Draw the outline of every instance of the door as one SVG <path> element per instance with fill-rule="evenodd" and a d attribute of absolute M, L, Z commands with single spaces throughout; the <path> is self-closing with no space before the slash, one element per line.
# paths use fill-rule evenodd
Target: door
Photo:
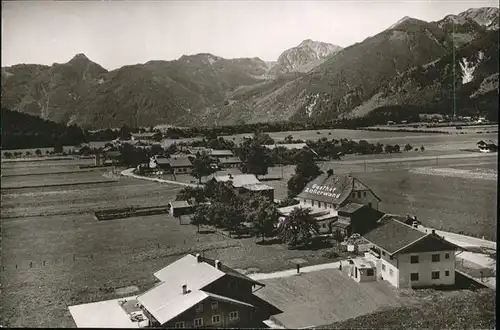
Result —
<path fill-rule="evenodd" d="M 358 278 L 358 270 L 356 266 L 355 269 L 355 276 L 353 277 Z"/>

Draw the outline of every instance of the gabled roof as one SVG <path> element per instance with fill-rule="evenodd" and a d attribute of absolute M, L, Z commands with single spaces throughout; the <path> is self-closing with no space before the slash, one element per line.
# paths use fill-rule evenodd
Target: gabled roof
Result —
<path fill-rule="evenodd" d="M 274 190 L 274 188 L 265 184 L 261 183 L 255 183 L 253 184 L 248 184 L 241 186 L 244 188 L 251 191 L 261 191 L 270 190 Z"/>
<path fill-rule="evenodd" d="M 170 158 L 169 161 L 170 166 L 173 167 L 191 167 L 192 165 L 191 160 L 190 162 L 189 158 Z"/>
<path fill-rule="evenodd" d="M 352 192 L 357 191 L 370 191 L 379 200 L 381 199 L 373 193 L 374 192 L 358 179 L 351 176 L 328 175 L 328 173 L 323 173 L 307 184 L 304 189 L 297 197 L 306 199 L 310 199 L 340 205 L 345 202 Z"/>
<path fill-rule="evenodd" d="M 414 242 L 426 236 L 426 234 L 416 229 L 397 220 L 391 215 L 384 215 L 378 222 L 378 226 L 363 236 L 367 240 L 390 254 L 392 254 Z"/>
<path fill-rule="evenodd" d="M 165 157 L 157 157 L 156 159 L 156 163 L 159 165 L 166 165 L 170 164 L 170 159 Z"/>
<path fill-rule="evenodd" d="M 400 253 L 406 253 L 411 251 L 418 252 L 425 252 L 462 249 L 461 247 L 454 244 L 435 234 L 429 233 L 425 233 L 396 219 L 395 215 L 386 214 L 380 219 L 376 228 L 362 236 L 367 240 L 384 250 L 393 255 Z"/>
<path fill-rule="evenodd" d="M 230 150 L 221 150 L 211 149 L 210 151 L 210 155 L 215 156 L 230 156 L 234 155 L 232 151 Z"/>
<path fill-rule="evenodd" d="M 161 324 L 165 323 L 189 309 L 209 297 L 218 300 L 250 307 L 255 307 L 251 304 L 202 290 L 208 285 L 225 276 L 233 276 L 250 281 L 255 284 L 263 285 L 221 263 L 220 269 L 215 267 L 215 260 L 200 257 L 200 263 L 196 256 L 188 254 L 184 257 L 158 271 L 153 275 L 163 282 L 137 297 L 137 299 Z M 183 295 L 182 288 L 183 284 L 187 286 L 188 293 Z"/>
<path fill-rule="evenodd" d="M 241 174 L 239 175 L 235 175 L 217 176 L 216 175 L 215 180 L 219 182 L 223 182 L 232 181 L 232 185 L 237 188 L 241 187 L 245 185 L 255 184 L 260 182 L 256 177 L 255 175 L 251 174 Z"/>

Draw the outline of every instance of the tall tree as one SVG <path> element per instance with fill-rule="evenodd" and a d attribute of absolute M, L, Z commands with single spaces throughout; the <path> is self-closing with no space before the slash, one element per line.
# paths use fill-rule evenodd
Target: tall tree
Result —
<path fill-rule="evenodd" d="M 247 216 L 248 220 L 252 223 L 254 228 L 261 236 L 263 241 L 265 240 L 265 236 L 269 236 L 273 231 L 278 221 L 279 213 L 275 204 L 263 196 L 259 196 L 250 200 L 247 206 Z"/>
<path fill-rule="evenodd" d="M 301 244 L 309 244 L 314 235 L 318 235 L 320 227 L 316 220 L 311 214 L 311 209 L 296 208 L 279 224 L 279 237 L 282 241 L 294 246 Z"/>
<path fill-rule="evenodd" d="M 244 169 L 245 173 L 250 173 L 256 175 L 257 177 L 260 175 L 265 175 L 268 173 L 268 169 L 272 164 L 271 158 L 266 149 L 254 141 L 247 150 L 246 156 L 243 160 L 244 164 Z"/>
<path fill-rule="evenodd" d="M 302 191 L 309 182 L 318 176 L 321 172 L 320 168 L 317 165 L 314 160 L 314 156 L 311 151 L 302 150 L 294 156 L 295 157 L 297 164 L 295 171 L 295 175 L 288 181 L 288 197 L 294 197 Z"/>
<path fill-rule="evenodd" d="M 193 187 L 186 187 L 177 193 L 176 198 L 177 201 L 186 200 L 192 200 L 192 199 L 197 203 L 201 203 L 205 201 L 206 201 L 206 199 L 205 192 L 203 188 Z"/>
<path fill-rule="evenodd" d="M 209 225 L 211 222 L 210 214 L 211 215 L 210 209 L 210 205 L 201 205 L 197 207 L 195 212 L 191 219 L 191 224 L 196 225 L 197 227 L 197 232 L 201 231 L 200 230 L 200 226 L 203 225 Z"/>
<path fill-rule="evenodd" d="M 199 180 L 200 185 L 201 184 L 201 180 L 202 178 L 211 174 L 215 171 L 211 166 L 212 161 L 206 153 L 202 153 L 201 155 L 194 160 L 193 165 L 192 175 Z"/>

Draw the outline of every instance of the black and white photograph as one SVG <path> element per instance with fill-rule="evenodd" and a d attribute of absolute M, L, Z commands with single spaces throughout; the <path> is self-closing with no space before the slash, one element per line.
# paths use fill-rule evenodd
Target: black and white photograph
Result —
<path fill-rule="evenodd" d="M 1 85 L 0 328 L 116 328 L 351 329 L 496 329 L 496 251 L 498 208 L 499 0 L 37 0 L 1 1 Z"/>

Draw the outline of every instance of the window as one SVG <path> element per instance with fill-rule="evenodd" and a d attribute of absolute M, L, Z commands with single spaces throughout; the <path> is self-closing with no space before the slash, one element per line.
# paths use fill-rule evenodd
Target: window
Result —
<path fill-rule="evenodd" d="M 220 315 L 213 315 L 212 318 L 212 324 L 216 324 L 220 323 L 221 320 Z"/>
<path fill-rule="evenodd" d="M 359 199 L 360 197 L 361 199 L 361 192 L 358 191 L 357 194 Z"/>
<path fill-rule="evenodd" d="M 392 269 L 390 269 L 389 272 L 390 276 L 393 276 L 394 273 Z"/>
<path fill-rule="evenodd" d="M 367 269 L 367 276 L 373 276 L 374 274 L 374 273 L 373 269 Z"/>
<path fill-rule="evenodd" d="M 449 276 L 449 270 L 446 270 L 445 272 L 445 276 Z"/>
<path fill-rule="evenodd" d="M 195 327 L 199 327 L 203 326 L 203 318 L 196 318 L 198 319 L 194 319 L 194 325 Z"/>
<path fill-rule="evenodd" d="M 371 201 L 370 203 L 369 201 L 368 206 L 369 208 L 373 208 L 372 205 Z"/>
<path fill-rule="evenodd" d="M 363 197 L 366 197 L 367 196 L 366 192 L 363 192 Z"/>
<path fill-rule="evenodd" d="M 212 310 L 216 310 L 218 307 L 218 303 L 217 301 L 213 301 L 212 303 L 211 301 L 211 308 Z"/>
<path fill-rule="evenodd" d="M 198 304 L 196 308 L 196 312 L 202 312 L 203 310 L 203 304 Z"/>
<path fill-rule="evenodd" d="M 385 264 L 382 264 L 382 270 L 385 271 L 386 269 L 386 268 Z"/>
<path fill-rule="evenodd" d="M 237 311 L 233 311 L 229 313 L 229 320 L 231 321 L 239 319 L 239 312 Z"/>
<path fill-rule="evenodd" d="M 440 255 L 438 254 L 433 254 L 432 257 L 432 262 L 439 262 L 440 260 Z"/>
<path fill-rule="evenodd" d="M 354 191 L 352 194 L 353 199 L 354 198 L 356 197 L 356 193 Z"/>
<path fill-rule="evenodd" d="M 439 279 L 440 277 L 440 272 L 438 271 L 433 271 L 431 274 L 431 278 L 434 279 Z"/>
<path fill-rule="evenodd" d="M 175 323 L 175 328 L 182 328 L 186 327 L 184 325 L 184 321 L 180 321 Z"/>
<path fill-rule="evenodd" d="M 386 255 L 385 251 L 382 251 L 382 255 L 385 256 Z"/>
<path fill-rule="evenodd" d="M 326 228 L 326 223 L 323 223 L 322 226 L 322 228 Z"/>
<path fill-rule="evenodd" d="M 445 254 L 445 259 L 449 259 L 450 258 L 450 254 L 448 253 Z"/>
<path fill-rule="evenodd" d="M 318 207 L 321 207 L 321 203 L 322 202 L 318 201 Z"/>
<path fill-rule="evenodd" d="M 410 263 L 413 264 L 419 263 L 419 256 L 410 256 Z"/>
<path fill-rule="evenodd" d="M 418 281 L 419 279 L 419 273 L 411 273 L 410 276 L 410 280 L 413 281 Z"/>

